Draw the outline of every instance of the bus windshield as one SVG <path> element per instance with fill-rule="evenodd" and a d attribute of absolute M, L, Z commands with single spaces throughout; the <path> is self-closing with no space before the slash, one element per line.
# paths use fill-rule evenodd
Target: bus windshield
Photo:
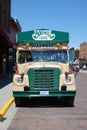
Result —
<path fill-rule="evenodd" d="M 19 51 L 18 56 L 18 62 L 19 64 L 23 63 L 32 62 L 56 62 L 67 63 L 68 61 L 67 50 L 48 50 L 42 51 L 44 50 L 38 51 L 34 50 L 30 51 L 26 51 L 23 50 Z"/>

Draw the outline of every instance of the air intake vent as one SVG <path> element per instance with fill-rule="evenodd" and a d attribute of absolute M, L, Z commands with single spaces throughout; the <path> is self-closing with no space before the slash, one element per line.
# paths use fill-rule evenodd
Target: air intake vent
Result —
<path fill-rule="evenodd" d="M 57 88 L 58 90 L 60 75 L 60 70 L 57 68 L 33 68 L 28 70 L 28 74 L 30 86 L 32 89 L 38 89 L 36 88 L 43 89 L 53 89 Z"/>

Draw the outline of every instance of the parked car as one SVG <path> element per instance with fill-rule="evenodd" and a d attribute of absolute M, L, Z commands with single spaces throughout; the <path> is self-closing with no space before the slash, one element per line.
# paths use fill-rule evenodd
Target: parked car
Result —
<path fill-rule="evenodd" d="M 85 64 L 82 68 L 83 70 L 87 70 L 87 68 Z"/>

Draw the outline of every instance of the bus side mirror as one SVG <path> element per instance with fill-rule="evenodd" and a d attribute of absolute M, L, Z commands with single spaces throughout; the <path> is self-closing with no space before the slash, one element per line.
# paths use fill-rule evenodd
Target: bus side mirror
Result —
<path fill-rule="evenodd" d="M 72 64 L 73 64 L 75 56 L 75 50 L 73 49 L 69 49 L 69 63 Z"/>

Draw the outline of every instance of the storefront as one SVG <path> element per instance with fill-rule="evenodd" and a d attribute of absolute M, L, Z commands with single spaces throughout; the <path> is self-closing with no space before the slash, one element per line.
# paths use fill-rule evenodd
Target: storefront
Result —
<path fill-rule="evenodd" d="M 9 62 L 9 48 L 13 48 L 14 44 L 10 39 L 9 35 L 5 32 L 1 26 L 0 27 L 0 73 L 6 75 L 6 74 L 8 70 L 9 64 L 8 66 Z"/>

